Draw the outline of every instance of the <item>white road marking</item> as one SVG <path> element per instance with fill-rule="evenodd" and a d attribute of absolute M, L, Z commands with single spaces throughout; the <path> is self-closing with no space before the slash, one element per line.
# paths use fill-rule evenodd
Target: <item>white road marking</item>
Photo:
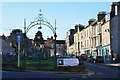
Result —
<path fill-rule="evenodd" d="M 89 75 L 93 75 L 95 73 L 93 71 L 86 69 L 89 73 L 87 74 Z"/>
<path fill-rule="evenodd" d="M 85 76 L 81 77 L 83 78 L 87 77 Z"/>

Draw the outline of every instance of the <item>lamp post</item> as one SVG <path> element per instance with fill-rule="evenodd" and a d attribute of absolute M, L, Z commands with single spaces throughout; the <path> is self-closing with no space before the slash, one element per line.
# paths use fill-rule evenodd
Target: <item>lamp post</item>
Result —
<path fill-rule="evenodd" d="M 57 62 L 56 51 L 56 40 L 57 36 L 55 32 L 54 36 L 55 38 L 54 45 L 55 51 L 54 49 L 55 61 L 55 70 L 57 66 Z"/>
<path fill-rule="evenodd" d="M 56 18 L 55 21 L 55 31 L 54 36 L 55 40 L 54 45 L 55 51 L 54 49 L 55 61 L 55 70 L 57 66 L 57 62 L 56 51 L 56 37 L 57 39 L 56 30 Z"/>
<path fill-rule="evenodd" d="M 26 32 L 25 30 L 23 36 L 24 49 L 23 50 L 23 56 L 24 60 L 23 58 L 24 62 L 23 63 L 24 69 L 26 69 L 26 53 L 25 49 L 26 39 L 25 35 L 26 37 Z M 26 29 L 26 19 L 24 19 L 24 30 Z"/>

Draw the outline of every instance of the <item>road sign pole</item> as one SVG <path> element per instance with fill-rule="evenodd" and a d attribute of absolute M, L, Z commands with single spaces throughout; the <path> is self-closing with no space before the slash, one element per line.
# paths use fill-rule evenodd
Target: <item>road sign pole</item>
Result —
<path fill-rule="evenodd" d="M 18 41 L 18 65 L 16 66 L 20 67 L 20 41 Z"/>
<path fill-rule="evenodd" d="M 20 46 L 21 36 L 19 35 L 17 35 L 17 39 L 16 37 L 18 43 L 17 47 L 18 45 L 18 62 L 17 67 L 20 67 Z"/>

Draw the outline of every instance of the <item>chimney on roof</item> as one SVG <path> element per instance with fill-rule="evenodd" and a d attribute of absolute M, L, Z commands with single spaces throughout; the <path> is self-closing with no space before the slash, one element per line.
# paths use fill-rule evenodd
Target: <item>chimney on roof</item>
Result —
<path fill-rule="evenodd" d="M 104 18 L 105 20 L 104 16 L 105 18 L 106 12 L 104 10 L 103 12 L 99 12 L 97 16 L 97 18 L 99 22 Z"/>
<path fill-rule="evenodd" d="M 96 19 L 91 19 L 88 21 L 89 25 L 96 21 Z"/>
<path fill-rule="evenodd" d="M 118 11 L 120 8 L 120 1 L 118 2 L 113 2 L 111 6 L 110 18 L 115 17 L 113 16 L 120 14 L 118 12 L 120 11 Z"/>

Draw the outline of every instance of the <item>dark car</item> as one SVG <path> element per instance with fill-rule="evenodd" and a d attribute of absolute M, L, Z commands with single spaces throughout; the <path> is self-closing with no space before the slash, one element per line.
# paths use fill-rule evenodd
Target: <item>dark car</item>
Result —
<path fill-rule="evenodd" d="M 104 60 L 102 56 L 96 56 L 95 63 L 104 63 Z"/>
<path fill-rule="evenodd" d="M 81 54 L 80 59 L 83 60 L 87 60 L 87 55 L 85 54 Z"/>
<path fill-rule="evenodd" d="M 87 61 L 90 62 L 95 63 L 95 61 L 96 57 L 94 56 L 88 56 Z"/>

